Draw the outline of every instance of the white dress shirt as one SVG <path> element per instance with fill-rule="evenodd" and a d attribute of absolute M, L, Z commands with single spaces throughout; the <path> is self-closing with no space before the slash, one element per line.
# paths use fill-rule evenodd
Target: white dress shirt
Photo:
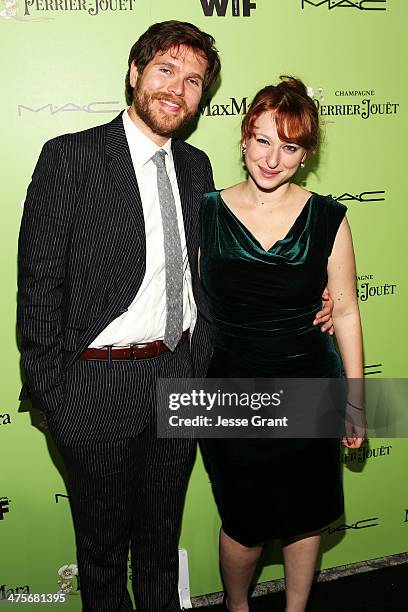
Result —
<path fill-rule="evenodd" d="M 165 261 L 162 224 L 157 184 L 157 169 L 151 158 L 161 148 L 166 152 L 166 168 L 172 188 L 176 206 L 181 242 L 183 262 L 183 330 L 189 329 L 192 322 L 192 310 L 195 318 L 195 304 L 191 305 L 192 295 L 191 273 L 189 267 L 181 204 L 172 154 L 170 138 L 162 147 L 158 146 L 137 128 L 125 110 L 123 114 L 123 122 L 142 202 L 146 236 L 146 270 L 144 278 L 137 294 L 126 312 L 112 321 L 98 336 L 89 347 L 98 348 L 104 346 L 126 346 L 132 344 L 149 342 L 156 339 L 163 339 L 165 330 L 166 316 Z"/>

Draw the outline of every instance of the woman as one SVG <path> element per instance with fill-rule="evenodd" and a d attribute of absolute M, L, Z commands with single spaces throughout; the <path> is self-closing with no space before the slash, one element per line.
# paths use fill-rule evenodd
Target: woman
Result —
<path fill-rule="evenodd" d="M 324 334 L 313 323 L 326 283 L 334 303 L 333 317 L 336 336 L 347 378 L 363 378 L 361 328 L 355 286 L 355 265 L 350 231 L 345 215 L 346 207 L 330 198 L 309 192 L 292 182 L 298 169 L 317 148 L 319 131 L 318 112 L 303 83 L 291 77 L 282 77 L 278 85 L 265 87 L 256 95 L 242 124 L 242 148 L 248 179 L 223 191 L 206 194 L 203 204 L 200 267 L 202 281 L 213 317 L 215 350 L 208 374 L 212 377 L 341 377 L 341 362 L 330 335 Z M 286 591 L 286 612 L 300 612 L 305 609 L 318 554 L 321 528 L 338 518 L 343 512 L 339 441 L 334 439 L 216 440 L 202 440 L 204 457 L 208 467 L 222 521 L 220 540 L 221 565 L 226 592 L 225 608 L 232 612 L 247 612 L 249 586 L 263 545 L 271 538 L 283 539 Z M 360 447 L 363 438 L 343 438 L 343 444 L 351 448 Z"/>

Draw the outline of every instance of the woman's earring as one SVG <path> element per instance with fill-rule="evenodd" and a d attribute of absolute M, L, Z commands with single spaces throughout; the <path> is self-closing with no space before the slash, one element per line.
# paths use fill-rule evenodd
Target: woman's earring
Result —
<path fill-rule="evenodd" d="M 245 156 L 246 152 L 246 146 L 244 145 L 242 145 L 242 155 Z"/>
<path fill-rule="evenodd" d="M 300 165 L 302 169 L 303 168 L 305 167 L 305 163 L 302 161 Z"/>

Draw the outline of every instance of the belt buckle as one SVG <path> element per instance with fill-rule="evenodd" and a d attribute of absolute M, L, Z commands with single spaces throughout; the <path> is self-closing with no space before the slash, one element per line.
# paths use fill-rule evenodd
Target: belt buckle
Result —
<path fill-rule="evenodd" d="M 136 353 L 136 351 L 142 349 L 142 350 L 147 347 L 150 343 L 141 343 L 139 344 L 132 344 L 129 346 L 130 350 L 130 360 L 138 360 L 139 358 Z M 141 359 L 145 358 L 142 355 Z"/>

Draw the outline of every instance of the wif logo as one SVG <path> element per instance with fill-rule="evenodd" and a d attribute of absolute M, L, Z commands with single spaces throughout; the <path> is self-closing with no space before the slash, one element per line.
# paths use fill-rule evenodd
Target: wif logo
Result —
<path fill-rule="evenodd" d="M 0 499 L 0 520 L 4 520 L 6 512 L 7 513 L 9 513 L 9 505 L 10 501 L 8 498 L 4 497 L 3 497 L 1 498 Z"/>
<path fill-rule="evenodd" d="M 229 6 L 231 11 L 232 16 L 237 17 L 241 16 L 246 17 L 251 17 L 251 11 L 256 9 L 256 2 L 253 0 L 200 0 L 204 15 L 208 17 L 214 16 L 214 11 L 216 12 L 216 16 L 221 17 L 225 17 Z"/>
<path fill-rule="evenodd" d="M 302 10 L 312 7 L 315 8 L 327 6 L 325 7 L 330 10 L 338 8 L 352 8 L 364 11 L 385 11 L 386 7 L 380 5 L 385 5 L 387 0 L 300 0 Z"/>

